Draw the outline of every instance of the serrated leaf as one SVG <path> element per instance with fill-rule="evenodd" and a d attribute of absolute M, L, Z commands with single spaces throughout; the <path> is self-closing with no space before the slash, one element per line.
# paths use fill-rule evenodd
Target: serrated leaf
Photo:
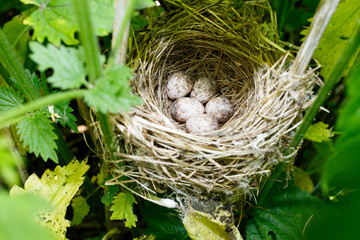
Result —
<path fill-rule="evenodd" d="M 6 36 L 9 42 L 12 46 L 16 52 L 21 62 L 24 63 L 26 55 L 27 49 L 27 43 L 30 39 L 30 27 L 23 24 L 23 20 L 20 15 L 13 17 L 12 20 L 6 23 L 5 24 L 2 30 L 3 32 Z"/>
<path fill-rule="evenodd" d="M 56 118 L 56 121 L 60 123 L 63 127 L 67 126 L 69 127 L 76 132 L 78 132 L 78 131 L 76 123 L 77 119 L 76 118 L 72 113 L 74 111 L 69 105 L 70 102 L 68 101 L 63 101 L 65 102 L 61 102 L 54 105 L 54 112 L 60 116 L 62 118 Z"/>
<path fill-rule="evenodd" d="M 148 236 L 144 235 L 139 238 L 135 238 L 132 240 L 155 240 L 155 236 L 152 235 Z"/>
<path fill-rule="evenodd" d="M 317 122 L 309 127 L 304 136 L 304 138 L 314 142 L 318 142 L 320 143 L 326 141 L 331 141 L 331 139 L 330 138 L 334 136 L 334 132 L 333 134 L 332 129 L 328 129 L 329 125 L 322 122 Z"/>
<path fill-rule="evenodd" d="M 24 102 L 24 99 L 16 92 L 12 89 L 11 88 L 1 87 L 0 90 L 0 113 L 7 111 L 20 105 Z"/>
<path fill-rule="evenodd" d="M 62 46 L 58 48 L 51 44 L 48 44 L 46 47 L 36 42 L 30 42 L 29 46 L 33 53 L 29 57 L 38 64 L 38 68 L 40 71 L 44 71 L 50 68 L 54 70 L 54 74 L 47 79 L 52 85 L 53 87 L 63 89 L 63 90 L 67 89 L 78 88 L 85 82 L 86 72 L 84 65 L 84 63 L 81 59 L 82 54 L 79 49 Z"/>
<path fill-rule="evenodd" d="M 29 115 L 23 118 L 19 123 L 17 127 L 18 131 L 18 135 L 20 135 L 20 139 L 23 143 L 24 147 L 29 146 L 30 152 L 33 152 L 37 157 L 39 153 L 45 162 L 49 158 L 58 164 L 58 157 L 56 153 L 57 146 L 55 142 L 57 135 L 53 131 L 52 122 L 48 119 L 46 115 L 36 111 L 33 115 Z"/>
<path fill-rule="evenodd" d="M 88 213 L 90 210 L 90 208 L 88 204 L 87 203 L 86 199 L 81 196 L 77 197 L 76 197 L 73 199 L 71 204 L 73 209 L 73 217 L 72 222 L 71 220 L 72 225 L 77 225 L 81 223 L 83 219 Z"/>
<path fill-rule="evenodd" d="M 47 38 L 49 42 L 51 42 L 58 46 L 59 46 L 62 40 L 68 45 L 78 44 L 78 40 L 74 36 L 75 32 L 79 30 L 74 7 L 72 1 L 73 0 L 50 0 L 46 1 L 42 0 L 20 0 L 26 4 L 33 4 L 39 7 L 39 9 L 34 11 L 31 15 L 24 20 L 25 24 L 34 26 L 34 36 L 39 42 L 43 42 Z M 92 0 L 89 2 L 91 15 L 92 16 L 96 34 L 100 36 L 104 36 L 111 32 L 114 15 L 113 0 Z"/>
<path fill-rule="evenodd" d="M 33 173 L 26 181 L 23 189 L 17 186 L 13 187 L 10 192 L 10 196 L 17 196 L 26 193 L 31 193 L 41 197 L 50 202 L 52 209 L 49 211 L 39 213 L 39 219 L 44 226 L 56 234 L 58 239 L 65 239 L 66 229 L 70 226 L 70 222 L 65 219 L 66 210 L 70 203 L 72 198 L 74 197 L 84 180 L 83 176 L 89 168 L 85 161 L 81 162 L 74 159 L 68 165 L 63 167 L 57 166 L 54 171 L 48 169 L 45 171 L 40 179 Z"/>
<path fill-rule="evenodd" d="M 133 203 L 137 203 L 133 195 L 129 193 L 120 193 L 114 197 L 113 204 L 110 209 L 110 211 L 113 211 L 112 216 L 111 214 L 110 220 L 125 220 L 125 227 L 131 228 L 136 226 L 137 217 L 133 212 Z"/>
<path fill-rule="evenodd" d="M 279 182 L 275 183 L 268 195 L 266 201 L 263 206 L 258 206 L 253 213 L 253 219 L 249 220 L 246 230 L 246 240 L 270 239 L 285 240 L 291 239 L 294 240 L 299 239 L 303 239 L 303 232 L 306 231 L 307 224 L 310 219 L 314 220 L 321 218 L 327 208 L 324 202 L 319 199 L 296 187 L 293 181 L 288 181 L 288 185 L 284 190 L 285 182 Z"/>
<path fill-rule="evenodd" d="M 116 192 L 117 194 L 119 190 L 119 186 L 117 185 L 113 185 L 109 186 L 106 186 L 106 192 L 105 190 L 104 195 L 101 200 L 103 204 L 104 203 L 107 206 L 109 206 L 113 200 L 115 195 L 116 195 Z"/>
<path fill-rule="evenodd" d="M 103 77 L 98 80 L 95 87 L 87 92 L 84 98 L 85 102 L 90 106 L 94 107 L 98 111 L 105 114 L 109 112 L 117 113 L 122 110 L 122 111 L 126 111 L 130 110 L 131 106 L 137 105 L 142 103 L 141 99 L 137 96 L 131 94 L 131 89 L 129 85 L 129 80 L 131 77 L 131 69 L 123 65 L 115 65 L 114 68 L 106 70 Z"/>
<path fill-rule="evenodd" d="M 325 31 L 319 43 L 318 47 L 314 53 L 314 57 L 319 60 L 320 64 L 322 65 L 321 72 L 325 79 L 328 78 L 331 71 L 334 68 L 336 61 L 333 60 L 338 58 L 345 47 L 355 27 L 355 23 L 360 15 L 360 0 L 348 0 L 346 1 L 341 1 L 338 6 Z M 353 58 L 348 60 L 348 65 L 347 69 L 343 72 L 343 76 L 347 75 L 355 59 L 356 53 L 354 53 Z"/>
<path fill-rule="evenodd" d="M 1 204 L 0 219 L 0 233 L 1 239 L 8 240 L 30 239 L 43 240 L 56 240 L 56 236 L 52 234 L 52 232 L 45 228 L 36 220 L 36 216 L 39 212 L 44 211 L 48 211 L 50 208 L 50 204 L 40 197 L 29 194 L 25 194 L 21 196 L 13 197 L 10 198 L 8 192 L 2 191 L 0 189 L 0 200 Z"/>

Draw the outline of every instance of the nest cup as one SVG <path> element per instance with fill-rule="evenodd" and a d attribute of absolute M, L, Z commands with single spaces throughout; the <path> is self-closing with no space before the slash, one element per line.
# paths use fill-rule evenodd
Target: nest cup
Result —
<path fill-rule="evenodd" d="M 208 4 L 204 2 L 189 6 L 182 2 L 168 1 L 177 6 L 177 11 L 150 20 L 146 30 L 138 33 L 133 45 L 131 64 L 136 68 L 136 76 L 132 82 L 133 91 L 143 99 L 143 105 L 134 108 L 132 112 L 113 116 L 116 123 L 116 131 L 119 138 L 119 160 L 113 161 L 113 179 L 108 183 L 115 184 L 133 183 L 132 189 L 144 196 L 157 193 L 173 192 L 187 196 L 214 195 L 241 196 L 257 189 L 262 178 L 280 161 L 284 161 L 283 154 L 302 118 L 303 107 L 312 99 L 313 94 L 312 89 L 316 80 L 316 76 L 311 68 L 306 75 L 298 78 L 292 76 L 289 72 L 293 57 L 276 45 L 276 24 L 260 22 L 267 18 L 271 19 L 271 12 L 264 11 L 266 5 L 256 6 L 246 2 L 238 8 L 227 1 Z M 169 76 L 177 71 L 184 71 L 195 80 L 201 77 L 208 77 L 216 80 L 219 86 L 219 94 L 229 99 L 235 107 L 234 115 L 216 131 L 198 135 L 187 133 L 184 124 L 175 121 L 170 114 L 170 106 L 172 102 L 167 96 L 166 87 Z M 122 181 L 120 176 L 127 176 L 126 180 Z"/>

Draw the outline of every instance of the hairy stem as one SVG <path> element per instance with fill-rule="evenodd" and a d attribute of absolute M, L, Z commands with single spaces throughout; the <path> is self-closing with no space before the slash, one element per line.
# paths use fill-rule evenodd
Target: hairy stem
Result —
<path fill-rule="evenodd" d="M 2 31 L 0 29 L 0 61 L 4 66 L 9 75 L 14 78 L 17 82 L 20 89 L 19 89 L 24 95 L 27 100 L 35 100 L 40 96 L 35 86 L 32 81 L 26 73 L 24 67 L 18 58 L 18 57 Z"/>
<path fill-rule="evenodd" d="M 100 48 L 95 34 L 89 9 L 88 0 L 75 0 L 73 1 L 79 25 L 80 35 L 81 42 L 84 48 L 88 67 L 89 75 L 89 80 L 93 83 L 100 77 L 102 73 L 102 69 L 100 61 Z"/>
<path fill-rule="evenodd" d="M 19 120 L 19 117 L 21 117 L 25 114 L 29 112 L 32 112 L 41 108 L 45 106 L 52 105 L 56 103 L 70 99 L 81 97 L 83 97 L 87 90 L 71 90 L 73 91 L 62 92 L 53 94 L 24 104 L 11 110 L 4 113 L 0 114 L 0 127 L 14 122 L 14 119 Z"/>

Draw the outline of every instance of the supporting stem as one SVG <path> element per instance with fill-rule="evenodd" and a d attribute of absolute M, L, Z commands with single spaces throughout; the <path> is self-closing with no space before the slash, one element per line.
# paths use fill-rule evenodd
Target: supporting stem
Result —
<path fill-rule="evenodd" d="M 340 0 L 322 0 L 319 4 L 312 22 L 309 32 L 298 53 L 294 62 L 291 72 L 295 75 L 301 75 L 305 73 L 306 69 L 309 64 L 314 52 L 317 47 L 322 35 L 326 28 L 331 18 L 335 11 Z"/>
<path fill-rule="evenodd" d="M 360 17 L 356 24 L 355 29 L 350 39 L 345 48 L 337 60 L 335 65 L 325 82 L 323 87 L 321 88 L 315 101 L 310 108 L 306 113 L 302 123 L 296 133 L 290 145 L 285 153 L 285 156 L 294 151 L 300 143 L 305 133 L 310 125 L 311 125 L 314 118 L 318 112 L 320 107 L 325 101 L 328 97 L 330 92 L 334 87 L 341 76 L 344 70 L 348 64 L 348 59 L 351 59 L 352 55 L 357 52 L 360 47 Z M 263 203 L 267 196 L 275 181 L 270 181 L 270 179 L 277 179 L 282 172 L 287 168 L 287 164 L 282 162 L 278 164 L 274 170 L 269 178 L 264 181 L 263 186 L 260 191 L 260 197 L 258 203 L 259 206 Z"/>
<path fill-rule="evenodd" d="M 116 59 L 122 45 L 122 42 L 125 34 L 128 27 L 128 24 L 135 8 L 135 0 L 129 0 L 124 16 L 120 16 L 122 19 L 121 25 L 117 28 L 119 29 L 117 33 L 115 38 L 113 39 L 114 43 L 112 44 L 113 46 L 113 50 L 110 57 L 108 67 L 110 67 L 110 68 L 116 63 Z"/>

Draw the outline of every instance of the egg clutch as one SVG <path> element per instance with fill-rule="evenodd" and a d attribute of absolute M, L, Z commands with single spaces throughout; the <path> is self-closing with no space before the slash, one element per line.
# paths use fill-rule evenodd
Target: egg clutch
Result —
<path fill-rule="evenodd" d="M 234 112 L 234 108 L 230 101 L 224 97 L 218 95 L 218 86 L 216 81 L 207 77 L 201 77 L 193 81 L 189 75 L 182 71 L 173 73 L 169 78 L 166 89 L 168 98 L 175 101 L 170 105 L 170 112 L 172 117 L 179 122 L 185 123 L 187 132 L 197 134 L 199 134 L 217 130 L 220 128 L 220 124 L 224 123 L 230 119 Z"/>

